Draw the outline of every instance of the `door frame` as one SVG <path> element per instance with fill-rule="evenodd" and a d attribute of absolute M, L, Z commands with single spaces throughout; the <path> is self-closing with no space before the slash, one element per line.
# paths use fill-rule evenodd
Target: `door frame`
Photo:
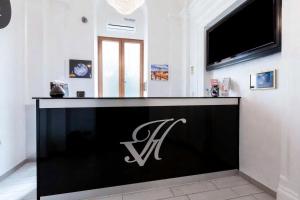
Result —
<path fill-rule="evenodd" d="M 140 74 L 140 97 L 144 97 L 144 41 L 135 39 L 119 38 L 110 37 L 98 36 L 98 95 L 99 97 L 103 97 L 103 69 L 102 48 L 102 42 L 105 41 L 110 41 L 119 42 L 119 58 L 120 56 L 119 63 L 119 96 L 124 98 L 125 94 L 125 68 L 124 47 L 124 43 L 129 43 L 140 44 Z"/>

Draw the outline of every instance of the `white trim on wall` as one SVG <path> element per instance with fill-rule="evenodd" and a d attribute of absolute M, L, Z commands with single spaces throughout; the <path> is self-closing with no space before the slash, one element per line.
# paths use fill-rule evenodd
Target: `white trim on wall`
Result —
<path fill-rule="evenodd" d="M 277 192 L 277 200 L 300 200 L 299 194 L 298 194 L 294 191 L 291 189 L 290 188 L 292 187 L 284 186 L 285 185 L 283 184 L 288 182 L 286 177 L 282 176 L 281 175 L 280 182 Z"/>

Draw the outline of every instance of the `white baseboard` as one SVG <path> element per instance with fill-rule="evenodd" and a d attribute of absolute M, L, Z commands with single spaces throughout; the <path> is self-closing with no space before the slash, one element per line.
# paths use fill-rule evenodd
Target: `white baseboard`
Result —
<path fill-rule="evenodd" d="M 277 195 L 277 192 L 275 191 L 263 184 L 254 179 L 243 172 L 239 171 L 239 175 L 257 187 L 262 190 L 266 193 L 270 195 L 276 199 Z"/>
<path fill-rule="evenodd" d="M 15 172 L 19 169 L 25 164 L 27 163 L 27 160 L 25 160 L 21 162 L 11 169 L 2 175 L 0 177 L 0 182 L 2 181 Z"/>
<path fill-rule="evenodd" d="M 299 195 L 297 193 L 290 189 L 282 185 L 279 185 L 277 193 L 277 200 L 300 200 Z"/>

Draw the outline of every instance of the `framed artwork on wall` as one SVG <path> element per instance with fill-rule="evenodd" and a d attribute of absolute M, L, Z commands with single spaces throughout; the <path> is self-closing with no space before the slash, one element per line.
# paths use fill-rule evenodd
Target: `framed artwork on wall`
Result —
<path fill-rule="evenodd" d="M 276 72 L 277 74 L 276 70 L 270 70 L 272 71 L 267 71 L 254 74 L 251 74 L 250 77 L 250 89 L 257 90 L 275 89 L 276 89 Z"/>
<path fill-rule="evenodd" d="M 152 64 L 151 67 L 151 80 L 157 81 L 155 80 L 162 81 L 168 81 L 169 79 L 169 65 L 165 64 L 161 65 L 156 64 Z"/>
<path fill-rule="evenodd" d="M 78 60 L 70 59 L 69 62 L 69 78 L 92 78 L 92 61 L 88 60 Z"/>

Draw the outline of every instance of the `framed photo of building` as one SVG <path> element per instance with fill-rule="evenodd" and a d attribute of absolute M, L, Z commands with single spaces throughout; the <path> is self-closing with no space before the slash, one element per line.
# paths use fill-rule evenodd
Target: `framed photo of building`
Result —
<path fill-rule="evenodd" d="M 158 81 L 168 81 L 169 79 L 169 65 L 165 64 L 161 65 L 156 64 L 152 64 L 151 67 L 151 80 Z"/>

